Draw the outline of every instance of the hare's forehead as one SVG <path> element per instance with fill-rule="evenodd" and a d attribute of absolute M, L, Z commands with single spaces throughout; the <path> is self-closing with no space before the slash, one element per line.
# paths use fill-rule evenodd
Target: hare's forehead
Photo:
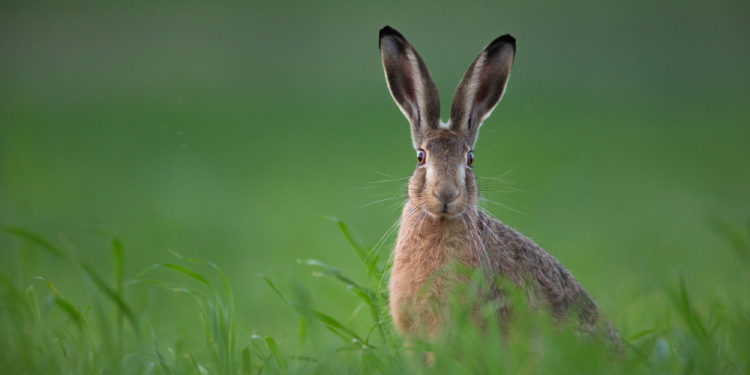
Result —
<path fill-rule="evenodd" d="M 425 137 L 423 147 L 431 154 L 436 156 L 439 155 L 446 155 L 444 156 L 459 154 L 463 154 L 469 151 L 469 147 L 464 138 L 451 134 L 445 133 L 447 134 L 436 134 L 432 136 Z"/>

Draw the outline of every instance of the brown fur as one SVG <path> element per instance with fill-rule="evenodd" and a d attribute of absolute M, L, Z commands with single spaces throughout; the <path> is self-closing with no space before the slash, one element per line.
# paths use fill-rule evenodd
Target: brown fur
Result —
<path fill-rule="evenodd" d="M 482 121 L 488 116 L 503 94 L 515 53 L 515 40 L 509 36 L 503 36 L 490 43 L 473 62 L 456 91 L 451 112 L 451 123 L 442 128 L 433 113 L 438 99 L 434 85 L 420 57 L 403 36 L 387 26 L 381 32 L 381 53 L 391 93 L 411 123 L 414 146 L 426 154 L 426 162 L 417 166 L 408 184 L 408 200 L 403 209 L 389 286 L 391 315 L 398 330 L 408 336 L 427 339 L 436 338 L 448 317 L 449 292 L 459 283 L 467 282 L 467 276 L 454 270 L 453 265 L 481 270 L 490 283 L 498 276 L 525 289 L 532 306 L 546 306 L 557 320 L 562 320 L 575 311 L 583 332 L 592 333 L 603 327 L 615 347 L 622 349 L 617 329 L 602 317 L 596 304 L 568 270 L 531 240 L 477 208 L 478 192 L 472 167 L 466 163 L 472 150 Z M 500 309 L 497 314 L 507 323 L 507 311 Z M 497 290 L 486 298 L 497 298 L 502 292 Z"/>

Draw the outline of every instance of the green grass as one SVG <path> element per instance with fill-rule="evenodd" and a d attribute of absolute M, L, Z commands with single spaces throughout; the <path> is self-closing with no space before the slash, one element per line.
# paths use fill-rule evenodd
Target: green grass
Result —
<path fill-rule="evenodd" d="M 529 310 L 520 291 L 512 291 L 506 300 L 514 309 L 513 324 L 503 340 L 491 304 L 480 309 L 486 323 L 481 330 L 472 321 L 465 303 L 452 303 L 452 322 L 445 328 L 446 336 L 436 342 L 412 342 L 408 344 L 392 330 L 387 309 L 386 264 L 372 249 L 360 243 L 342 221 L 334 221 L 362 265 L 352 276 L 319 260 L 301 259 L 297 262 L 318 277 L 337 281 L 340 299 L 356 301 L 354 310 L 343 316 L 336 316 L 311 302 L 309 292 L 302 287 L 293 298 L 275 284 L 272 276 L 258 274 L 258 281 L 271 288 L 278 299 L 248 302 L 258 305 L 286 303 L 299 317 L 286 322 L 289 334 L 273 337 L 254 330 L 238 330 L 238 322 L 244 319 L 235 312 L 235 290 L 218 265 L 211 262 L 187 258 L 173 251 L 172 262 L 155 264 L 130 277 L 123 276 L 123 261 L 129 254 L 118 237 L 111 240 L 112 269 L 95 269 L 58 244 L 36 233 L 18 228 L 6 228 L 5 233 L 19 238 L 23 252 L 40 253 L 40 258 L 49 258 L 82 279 L 91 299 L 82 304 L 69 300 L 53 281 L 34 274 L 34 267 L 11 276 L 0 276 L 0 325 L 2 329 L 0 367 L 11 373 L 187 374 L 392 373 L 504 373 L 515 374 L 574 373 L 622 373 L 744 374 L 750 370 L 750 312 L 743 305 L 717 299 L 705 308 L 697 307 L 682 277 L 657 288 L 669 304 L 651 306 L 647 322 L 652 328 L 638 332 L 625 332 L 626 356 L 614 355 L 598 337 L 581 338 L 576 333 L 575 324 L 554 324 L 545 312 Z M 748 261 L 750 228 L 744 230 L 722 220 L 710 221 L 737 252 L 737 261 Z M 165 304 L 158 308 L 192 333 L 174 335 L 159 328 L 143 299 L 146 294 Z M 434 356 L 432 365 L 427 364 L 425 352 Z M 472 287 L 456 294 L 471 296 Z M 312 290 L 321 286 L 316 283 L 307 286 Z M 252 322 L 244 322 L 240 326 L 252 326 Z"/>

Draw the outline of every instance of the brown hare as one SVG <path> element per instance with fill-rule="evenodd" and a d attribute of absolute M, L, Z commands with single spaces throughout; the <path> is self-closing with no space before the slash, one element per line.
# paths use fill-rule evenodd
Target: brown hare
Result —
<path fill-rule="evenodd" d="M 485 47 L 471 65 L 459 84 L 453 98 L 449 123 L 441 123 L 438 91 L 423 61 L 416 51 L 398 31 L 386 25 L 380 32 L 379 45 L 387 83 L 393 98 L 410 123 L 412 139 L 418 162 L 408 184 L 408 199 L 402 213 L 389 284 L 391 312 L 396 329 L 410 338 L 435 339 L 448 316 L 447 305 L 451 287 L 466 280 L 466 276 L 449 269 L 448 264 L 456 264 L 481 271 L 490 281 L 498 276 L 524 289 L 532 306 L 548 308 L 555 319 L 561 320 L 574 311 L 583 332 L 592 333 L 601 328 L 616 348 L 621 348 L 618 331 L 602 316 L 593 300 L 568 270 L 531 240 L 477 208 L 478 191 L 472 166 L 474 160 L 473 152 L 479 128 L 503 96 L 513 62 L 516 49 L 515 39 L 509 35 L 500 36 Z M 507 325 L 508 315 L 504 307 L 497 310 L 502 323 Z M 502 295 L 502 290 L 494 290 L 487 298 L 497 298 Z"/>

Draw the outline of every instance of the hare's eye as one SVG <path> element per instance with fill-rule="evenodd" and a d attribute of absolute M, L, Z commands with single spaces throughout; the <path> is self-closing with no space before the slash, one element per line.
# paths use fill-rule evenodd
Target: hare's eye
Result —
<path fill-rule="evenodd" d="M 474 161 L 474 157 L 473 152 L 470 151 L 467 155 L 467 164 L 468 166 L 472 166 Z"/>
<path fill-rule="evenodd" d="M 426 153 L 423 149 L 419 149 L 417 152 L 417 156 L 418 164 L 423 166 L 426 161 Z"/>

